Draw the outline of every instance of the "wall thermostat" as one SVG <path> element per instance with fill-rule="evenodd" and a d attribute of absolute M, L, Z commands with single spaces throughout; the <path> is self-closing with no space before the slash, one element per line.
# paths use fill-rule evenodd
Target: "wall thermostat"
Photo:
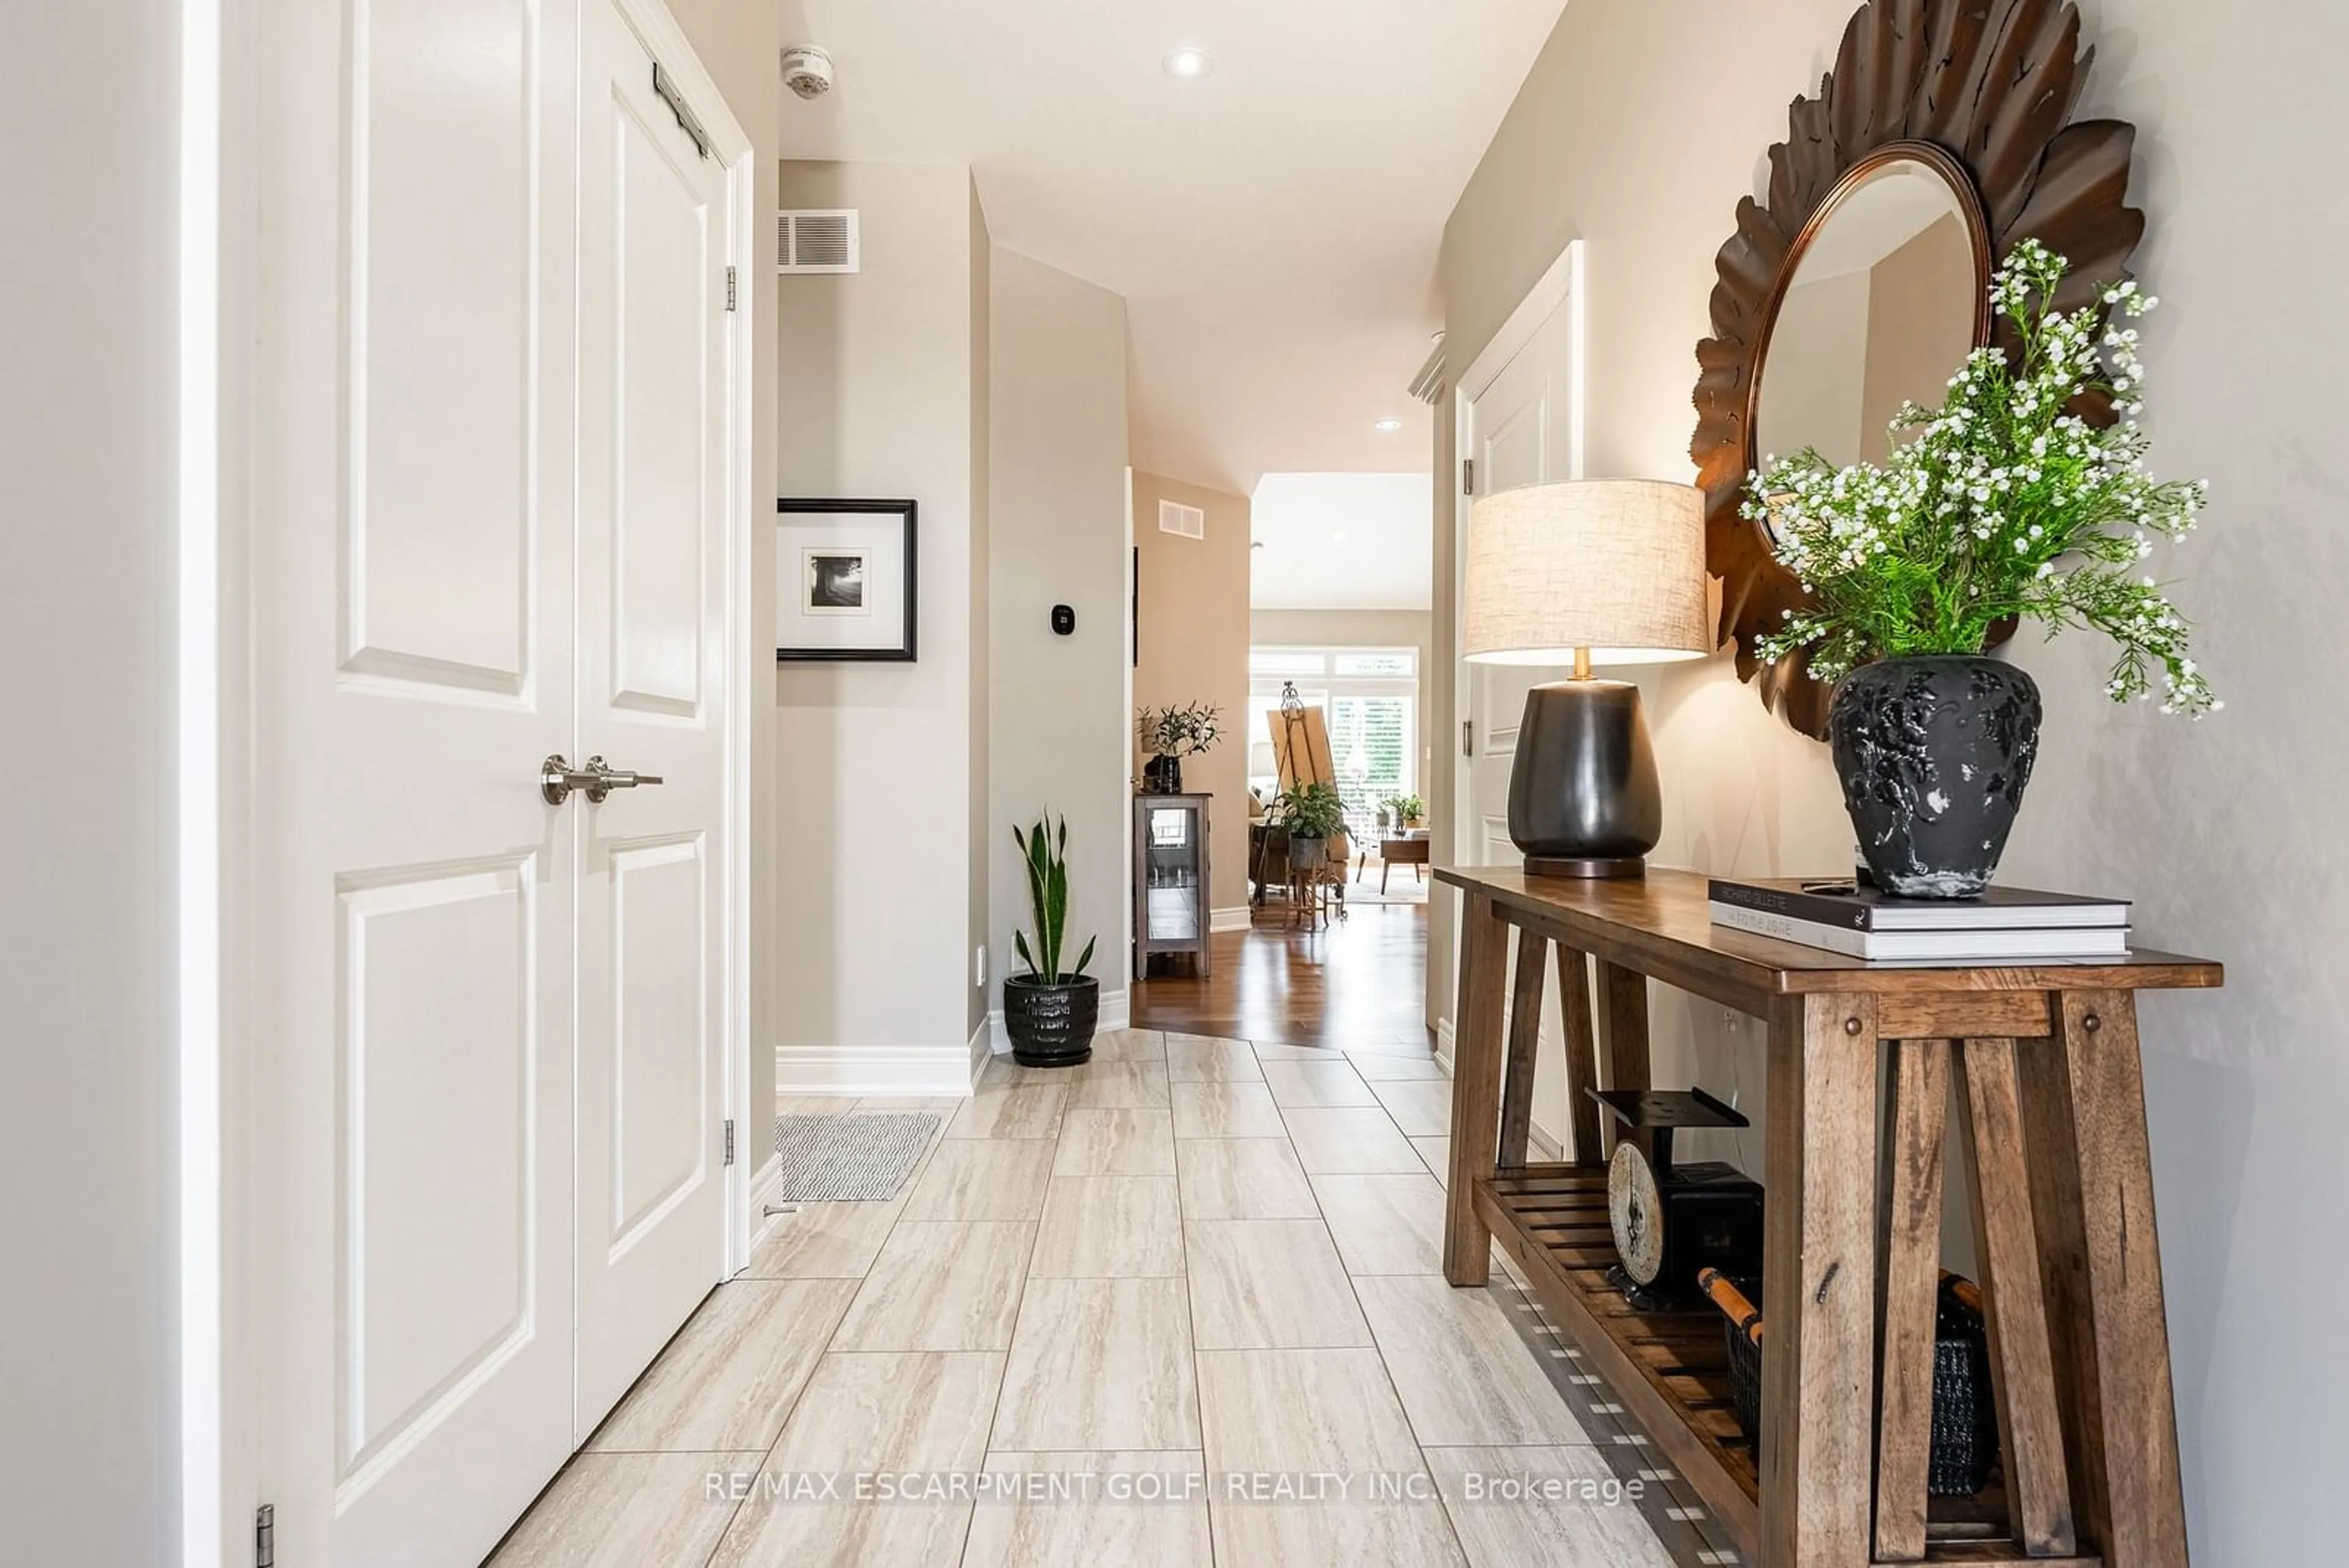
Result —
<path fill-rule="evenodd" d="M 1072 634 L 1075 625 L 1075 614 L 1072 607 L 1065 604 L 1054 605 L 1050 612 L 1050 623 L 1052 630 L 1058 635 L 1066 636 Z"/>

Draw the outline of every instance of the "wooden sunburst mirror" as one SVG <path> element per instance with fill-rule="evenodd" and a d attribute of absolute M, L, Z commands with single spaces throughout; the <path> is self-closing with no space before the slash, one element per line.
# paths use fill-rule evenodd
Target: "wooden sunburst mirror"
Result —
<path fill-rule="evenodd" d="M 1735 234 L 1718 252 L 1709 337 L 1697 346 L 1696 429 L 1691 450 L 1707 498 L 1707 569 L 1723 580 L 1719 639 L 1734 642 L 1737 671 L 1792 728 L 1822 736 L 1830 692 L 1796 657 L 1771 666 L 1757 657 L 1756 639 L 1806 603 L 1801 583 L 1777 561 L 1765 531 L 1739 514 L 1746 476 L 1763 462 L 1762 376 L 1790 288 L 1834 216 L 1886 173 L 1929 172 L 1946 186 L 1972 258 L 1971 347 L 2003 340 L 1984 299 L 1990 270 L 2022 239 L 2037 238 L 2073 264 L 2056 305 L 2075 308 L 2122 277 L 2144 230 L 2143 213 L 2126 205 L 2135 130 L 2122 120 L 2072 119 L 2095 52 L 2081 48 L 2079 12 L 2068 0 L 1870 0 L 1848 22 L 1834 68 L 1815 95 L 1793 100 L 1788 139 L 1770 148 L 1767 201 L 1741 200 Z M 1962 348 L 1933 380 L 1956 371 Z"/>

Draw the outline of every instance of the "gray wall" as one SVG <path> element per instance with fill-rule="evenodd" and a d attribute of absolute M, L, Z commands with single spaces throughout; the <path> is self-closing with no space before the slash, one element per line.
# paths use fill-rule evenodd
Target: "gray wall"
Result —
<path fill-rule="evenodd" d="M 2230 706 L 2201 726 L 2107 705 L 2097 691 L 2107 650 L 2089 635 L 2015 645 L 2046 692 L 2043 756 L 2004 871 L 2013 881 L 2109 891 L 2137 899 L 2139 940 L 2225 959 L 2230 983 L 2219 993 L 2150 997 L 2144 1006 L 2147 1075 L 2190 1527 L 2198 1561 L 2220 1564 L 2323 1563 L 2337 1559 L 2339 1420 L 2349 1369 L 2336 1353 L 2349 1262 L 2331 1219 L 2349 1173 L 2339 1122 L 2348 1096 L 2348 822 L 2337 799 L 2344 765 L 2337 623 L 2349 550 L 2338 516 L 2349 467 L 2323 395 L 2331 259 L 2349 249 L 2349 211 L 2290 149 L 2337 147 L 2346 128 L 2333 69 L 2349 49 L 2349 12 L 2313 0 L 2222 8 L 2184 0 L 2092 0 L 2082 8 L 2098 61 L 2080 111 L 2125 117 L 2140 127 L 2133 198 L 2150 218 L 2137 265 L 2165 306 L 2145 323 L 2155 471 L 2210 478 L 2214 499 L 2202 531 L 2159 567 L 2203 628 L 2199 648 Z M 1833 61 L 1848 0 L 1573 0 L 1450 222 L 1443 270 L 1450 358 L 1465 367 L 1568 239 L 1588 241 L 1588 472 L 1687 478 L 1694 342 L 1706 333 L 1713 253 L 1732 230 L 1736 200 L 1760 189 L 1764 149 L 1786 134 L 1785 105 Z M 1661 858 L 1712 869 L 1794 873 L 1847 864 L 1851 838 L 1824 749 L 1768 719 L 1723 660 L 1650 682 L 1669 820 Z M 1661 992 L 1660 1069 L 1760 1099 L 1758 1030 Z M 1437 605 L 1451 603 L 1452 503 L 1438 487 Z"/>
<path fill-rule="evenodd" d="M 1027 885 L 1009 826 L 1032 824 L 1048 809 L 1068 819 L 1071 876 L 1069 963 L 1090 935 L 1100 940 L 1092 972 L 1108 997 L 1127 988 L 1123 907 L 1131 835 L 1124 693 L 1126 643 L 1124 491 L 1127 448 L 1125 307 L 1120 296 L 1000 246 L 993 254 L 991 618 L 992 815 L 984 827 L 992 859 L 989 1005 L 999 1007 L 1001 976 L 1021 971 L 1013 950 L 1013 930 L 1030 928 Z M 1050 629 L 1050 607 L 1063 602 L 1076 610 L 1076 631 L 1064 639 Z"/>
<path fill-rule="evenodd" d="M 159 0 L 11 7 L 9 66 L 0 106 L 0 207 L 10 218 L 0 256 L 0 665 L 10 671 L 10 765 L 0 772 L 0 1188 L 7 1196 L 0 1315 L 0 1552 L 13 1563 L 170 1564 L 178 1555 L 174 731 L 177 6 Z"/>
<path fill-rule="evenodd" d="M 983 686 L 985 496 L 973 488 L 987 464 L 974 451 L 985 424 L 984 310 L 973 308 L 985 242 L 964 166 L 785 161 L 780 167 L 781 205 L 861 210 L 862 273 L 776 279 L 781 374 L 779 486 L 784 495 L 912 497 L 919 504 L 919 661 L 912 663 L 808 664 L 782 668 L 776 680 L 776 1044 L 820 1047 L 944 1047 L 967 1042 L 979 1014 L 972 951 L 984 938 L 986 857 L 974 836 L 987 784 L 978 711 Z"/>

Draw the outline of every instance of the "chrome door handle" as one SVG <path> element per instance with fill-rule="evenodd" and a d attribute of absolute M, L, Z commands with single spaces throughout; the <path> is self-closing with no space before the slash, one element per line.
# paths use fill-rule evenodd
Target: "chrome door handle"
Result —
<path fill-rule="evenodd" d="M 574 770 L 561 753 L 549 755 L 542 764 L 541 782 L 543 796 L 552 805 L 562 805 L 574 791 L 584 792 L 592 804 L 602 804 L 613 790 L 664 784 L 662 776 L 611 768 L 601 755 L 591 756 L 582 767 Z"/>

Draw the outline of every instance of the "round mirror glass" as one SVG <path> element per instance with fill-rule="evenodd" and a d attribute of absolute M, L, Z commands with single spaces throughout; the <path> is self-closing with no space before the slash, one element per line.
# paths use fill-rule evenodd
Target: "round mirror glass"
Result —
<path fill-rule="evenodd" d="M 1920 153 L 1903 152 L 1854 171 L 1806 234 L 1764 344 L 1754 412 L 1755 468 L 1810 447 L 1834 465 L 1884 461 L 1890 449 L 1889 423 L 1906 400 L 1935 408 L 1977 339 L 1988 284 L 1989 255 L 1978 206 L 1961 173 L 1947 172 Z"/>

